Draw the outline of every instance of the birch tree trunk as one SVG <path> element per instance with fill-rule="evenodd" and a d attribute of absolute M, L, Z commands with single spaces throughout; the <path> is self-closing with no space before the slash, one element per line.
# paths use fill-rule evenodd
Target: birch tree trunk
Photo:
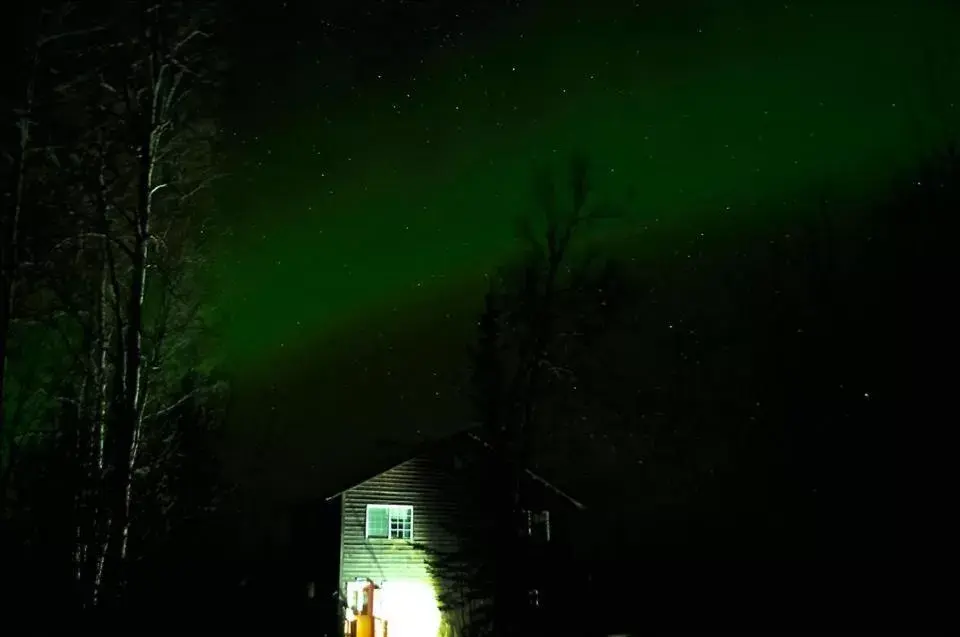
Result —
<path fill-rule="evenodd" d="M 206 34 L 199 25 L 211 21 L 213 8 L 181 0 L 165 3 L 132 1 L 99 6 L 65 0 L 49 0 L 36 7 L 38 23 L 35 40 L 23 57 L 28 63 L 17 111 L 18 141 L 11 146 L 0 207 L 0 325 L 0 513 L 5 512 L 11 466 L 9 462 L 15 415 L 7 418 L 9 405 L 20 407 L 21 366 L 14 360 L 15 385 L 9 374 L 11 323 L 23 272 L 35 273 L 52 300 L 42 300 L 43 323 L 65 334 L 56 355 L 51 375 L 65 381 L 48 400 L 57 401 L 58 453 L 65 453 L 71 493 L 62 503 L 68 512 L 59 528 L 81 607 L 112 605 L 124 591 L 136 484 L 147 469 L 137 466 L 144 422 L 156 422 L 178 405 L 179 371 L 167 363 L 166 335 L 172 331 L 180 347 L 191 338 L 183 320 L 193 302 L 169 273 L 190 270 L 181 264 L 193 247 L 187 200 L 205 185 L 212 162 L 209 138 L 215 133 L 211 119 L 181 117 L 187 105 L 201 104 L 184 89 L 208 84 Z M 35 189 L 35 173 L 49 163 L 49 183 Z M 27 271 L 31 259 L 45 266 Z M 18 401 L 6 393 L 17 386 Z M 34 217 L 34 207 L 51 218 Z M 39 129 L 33 113 L 44 117 Z M 53 225 L 47 234 L 36 229 Z"/>
<path fill-rule="evenodd" d="M 11 181 L 0 215 L 0 300 L 0 516 L 5 511 L 8 480 L 12 467 L 8 465 L 11 453 L 8 444 L 13 444 L 6 420 L 6 387 L 10 330 L 20 268 L 20 219 L 23 207 L 26 176 L 26 157 L 32 146 L 32 124 L 37 74 L 39 65 L 41 41 L 40 15 L 37 27 L 37 37 L 28 55 L 29 62 L 22 100 L 19 109 L 17 124 L 19 140 L 12 157 Z"/>
<path fill-rule="evenodd" d="M 9 156 L 10 170 L 0 202 L 0 512 L 5 511 L 8 488 L 26 429 L 34 430 L 42 419 L 23 420 L 24 389 L 21 377 L 16 377 L 19 397 L 11 408 L 10 388 L 21 367 L 10 368 L 24 360 L 11 361 L 11 352 L 17 336 L 12 330 L 27 311 L 32 321 L 51 319 L 50 306 L 33 304 L 26 311 L 20 297 L 29 287 L 51 274 L 44 268 L 33 267 L 48 262 L 55 231 L 47 226 L 55 226 L 60 231 L 63 220 L 43 198 L 52 190 L 60 191 L 66 180 L 56 155 L 56 141 L 62 141 L 49 106 L 62 86 L 73 86 L 74 79 L 61 86 L 58 79 L 66 59 L 72 61 L 89 43 L 87 37 L 102 32 L 102 26 L 96 25 L 89 28 L 72 28 L 71 17 L 78 5 L 70 0 L 38 1 L 27 8 L 29 16 L 21 31 L 30 37 L 24 46 L 20 96 L 15 108 L 17 139 Z M 32 385 L 26 388 L 28 392 L 47 391 L 51 388 Z M 40 179 L 49 180 L 42 189 L 35 188 Z"/>
<path fill-rule="evenodd" d="M 107 517 L 107 532 L 98 587 L 113 597 L 124 588 L 136 470 L 148 396 L 155 393 L 147 372 L 162 365 L 164 338 L 171 326 L 161 325 L 169 316 L 154 317 L 149 325 L 144 311 L 146 295 L 154 284 L 149 280 L 159 267 L 154 230 L 160 225 L 163 237 L 178 223 L 173 212 L 189 194 L 205 185 L 202 170 L 184 177 L 195 166 L 188 166 L 189 145 L 197 140 L 180 137 L 180 121 L 173 116 L 184 97 L 184 76 L 199 77 L 200 73 L 188 68 L 184 52 L 188 42 L 206 34 L 177 21 L 188 20 L 187 3 L 168 6 L 142 3 L 131 21 L 136 27 L 129 66 L 122 80 L 125 118 L 119 136 L 130 140 L 135 151 L 129 166 L 130 188 L 119 198 L 115 192 L 103 214 L 109 214 L 111 206 L 119 211 L 119 227 L 124 229 L 121 241 L 106 241 L 115 335 L 111 355 L 115 378 L 111 390 L 111 407 L 106 430 L 106 460 L 103 501 Z M 167 294 L 169 282 L 156 280 L 157 295 Z M 149 327 L 154 335 L 146 349 L 144 338 Z M 191 191 L 184 192 L 189 181 Z M 169 252 L 168 243 L 160 242 Z"/>

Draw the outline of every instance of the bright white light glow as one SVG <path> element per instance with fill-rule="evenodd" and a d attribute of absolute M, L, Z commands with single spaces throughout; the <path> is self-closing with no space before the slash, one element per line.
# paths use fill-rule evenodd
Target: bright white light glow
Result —
<path fill-rule="evenodd" d="M 383 582 L 381 589 L 376 592 L 374 614 L 386 620 L 390 637 L 432 637 L 438 634 L 441 624 L 441 615 L 435 592 L 432 586 L 426 582 L 397 580 Z"/>

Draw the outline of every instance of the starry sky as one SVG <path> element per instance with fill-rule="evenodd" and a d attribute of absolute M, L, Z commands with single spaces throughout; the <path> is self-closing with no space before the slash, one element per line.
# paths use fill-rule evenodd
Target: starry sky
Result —
<path fill-rule="evenodd" d="M 575 150 L 591 158 L 596 196 L 620 207 L 624 215 L 591 239 L 611 253 L 639 256 L 657 251 L 657 242 L 726 229 L 747 230 L 816 203 L 816 192 L 829 183 L 835 196 L 858 197 L 893 182 L 939 139 L 956 101 L 958 46 L 948 31 L 960 18 L 948 2 L 896 0 L 775 2 L 756 0 L 593 1 L 449 0 L 327 0 L 323 2 L 249 3 L 235 12 L 228 37 L 235 59 L 224 126 L 231 176 L 218 205 L 230 232 L 219 249 L 216 305 L 225 315 L 220 345 L 238 376 L 243 426 L 263 456 L 283 452 L 288 464 L 314 471 L 317 446 L 348 445 L 375 439 L 386 443 L 447 428 L 470 417 L 464 394 L 467 348 L 488 275 L 518 254 L 516 218 L 534 214 L 532 176 L 544 168 L 559 171 Z"/>

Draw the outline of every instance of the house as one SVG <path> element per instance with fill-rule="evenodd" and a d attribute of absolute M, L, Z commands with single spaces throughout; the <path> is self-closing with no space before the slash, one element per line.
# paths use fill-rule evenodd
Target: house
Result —
<path fill-rule="evenodd" d="M 341 514 L 338 581 L 344 614 L 344 635 L 370 633 L 370 628 L 360 628 L 373 623 L 373 634 L 394 637 L 446 635 L 457 635 L 463 609 L 449 600 L 456 597 L 451 580 L 438 576 L 435 557 L 464 548 L 464 521 L 490 519 L 483 509 L 484 481 L 490 482 L 497 455 L 475 430 L 465 431 L 433 444 L 417 454 L 328 498 L 339 502 Z M 541 608 L 551 600 L 560 605 L 559 595 L 548 594 L 548 589 L 564 579 L 550 570 L 562 570 L 569 578 L 571 558 L 563 550 L 575 542 L 576 524 L 585 506 L 531 470 L 525 470 L 520 490 L 525 524 L 518 523 L 517 535 L 524 537 L 529 577 L 525 580 L 531 606 Z"/>

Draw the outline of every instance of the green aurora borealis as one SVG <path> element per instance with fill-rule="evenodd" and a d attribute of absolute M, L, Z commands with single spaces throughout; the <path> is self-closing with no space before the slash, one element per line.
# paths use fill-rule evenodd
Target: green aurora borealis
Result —
<path fill-rule="evenodd" d="M 951 34 L 960 17 L 946 2 L 670 2 L 667 9 L 637 9 L 633 2 L 545 3 L 465 37 L 463 45 L 438 49 L 404 68 L 385 68 L 381 78 L 354 72 L 336 55 L 321 54 L 282 74 L 289 93 L 253 96 L 248 107 L 275 102 L 246 138 L 224 206 L 237 229 L 226 249 L 219 304 L 231 316 L 222 337 L 239 370 L 272 375 L 267 365 L 295 349 L 297 361 L 315 366 L 341 343 L 365 343 L 371 353 L 378 347 L 377 334 L 397 346 L 428 331 L 439 343 L 445 320 L 458 323 L 447 330 L 462 339 L 470 327 L 469 312 L 480 301 L 484 275 L 516 253 L 515 218 L 532 211 L 531 176 L 548 161 L 558 168 L 578 148 L 593 161 L 596 194 L 623 205 L 628 214 L 616 227 L 618 250 L 645 251 L 642 227 L 653 224 L 696 233 L 718 222 L 747 229 L 777 211 L 815 203 L 818 188 L 828 183 L 852 197 L 891 182 L 943 136 L 942 123 L 956 99 L 958 53 Z M 447 345 L 406 345 L 411 354 L 442 347 L 448 366 L 463 353 L 450 351 Z M 342 379 L 350 373 L 339 368 L 316 377 Z M 347 357 L 362 369 L 378 365 L 360 357 Z"/>

